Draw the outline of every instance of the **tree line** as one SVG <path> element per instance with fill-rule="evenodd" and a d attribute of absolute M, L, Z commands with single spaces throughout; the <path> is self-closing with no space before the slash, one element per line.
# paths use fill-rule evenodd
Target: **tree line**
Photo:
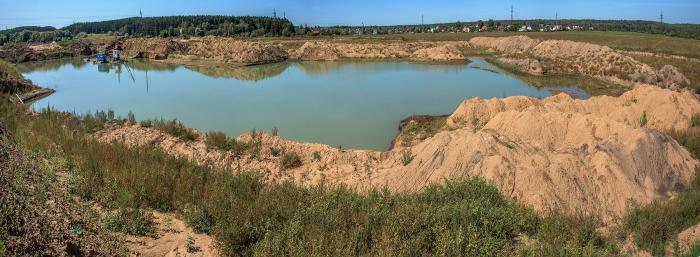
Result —
<path fill-rule="evenodd" d="M 148 17 L 144 18 L 136 17 L 114 20 L 95 22 L 82 22 L 73 24 L 63 28 L 74 34 L 81 32 L 90 33 L 116 33 L 120 35 L 143 36 L 159 36 L 163 37 L 180 36 L 206 36 L 204 35 L 253 37 L 264 36 L 290 36 L 294 34 L 296 28 L 288 19 L 256 16 L 167 16 L 165 17 Z"/>

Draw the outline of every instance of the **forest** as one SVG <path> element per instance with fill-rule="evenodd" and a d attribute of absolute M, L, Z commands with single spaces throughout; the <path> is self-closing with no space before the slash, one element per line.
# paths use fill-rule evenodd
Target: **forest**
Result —
<path fill-rule="evenodd" d="M 202 36 L 206 35 L 256 37 L 261 36 L 290 36 L 294 33 L 295 27 L 289 20 L 281 18 L 245 16 L 168 16 L 164 17 L 151 17 L 141 18 L 137 17 L 114 20 L 95 22 L 87 22 L 75 23 L 64 28 L 74 34 L 82 32 L 89 33 L 117 33 L 121 35 L 146 36 L 159 36 L 163 37 L 180 36 Z"/>

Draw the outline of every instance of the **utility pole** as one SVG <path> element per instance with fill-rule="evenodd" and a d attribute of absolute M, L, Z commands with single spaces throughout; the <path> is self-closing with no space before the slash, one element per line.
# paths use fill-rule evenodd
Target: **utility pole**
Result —
<path fill-rule="evenodd" d="M 512 26 L 513 22 L 513 14 L 514 10 L 513 9 L 513 5 L 511 5 L 510 12 L 510 23 Z"/>
<path fill-rule="evenodd" d="M 421 14 L 421 25 L 424 26 L 424 16 L 425 15 Z"/>
<path fill-rule="evenodd" d="M 283 11 L 283 18 L 286 19 L 286 11 Z"/>
<path fill-rule="evenodd" d="M 663 13 L 661 10 L 660 17 L 660 23 L 663 24 L 664 23 L 663 19 L 664 19 Z"/>
<path fill-rule="evenodd" d="M 273 9 L 273 18 L 277 18 L 276 14 L 276 10 L 274 7 Z"/>

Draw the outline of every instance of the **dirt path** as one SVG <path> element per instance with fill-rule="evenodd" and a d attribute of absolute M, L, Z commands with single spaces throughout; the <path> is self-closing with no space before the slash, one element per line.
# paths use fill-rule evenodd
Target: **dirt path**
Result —
<path fill-rule="evenodd" d="M 141 237 L 127 236 L 126 241 L 130 256 L 157 257 L 166 256 L 170 257 L 181 256 L 211 257 L 219 256 L 215 241 L 211 236 L 204 234 L 196 233 L 180 219 L 174 215 L 165 213 L 154 212 L 154 221 L 156 225 L 156 237 Z"/>

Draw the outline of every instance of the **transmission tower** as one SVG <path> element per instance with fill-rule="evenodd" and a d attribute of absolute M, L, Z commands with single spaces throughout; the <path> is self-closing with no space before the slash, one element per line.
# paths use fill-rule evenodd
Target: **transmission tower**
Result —
<path fill-rule="evenodd" d="M 273 9 L 273 18 L 277 18 L 276 14 L 276 10 L 274 7 Z"/>
<path fill-rule="evenodd" d="M 663 24 L 664 23 L 663 19 L 664 21 L 664 16 L 662 11 L 660 14 L 660 23 Z"/>
<path fill-rule="evenodd" d="M 510 23 L 512 26 L 513 22 L 513 14 L 514 10 L 513 9 L 513 5 L 511 5 L 510 12 Z"/>
<path fill-rule="evenodd" d="M 425 15 L 421 14 L 421 25 L 424 25 L 424 16 Z"/>

